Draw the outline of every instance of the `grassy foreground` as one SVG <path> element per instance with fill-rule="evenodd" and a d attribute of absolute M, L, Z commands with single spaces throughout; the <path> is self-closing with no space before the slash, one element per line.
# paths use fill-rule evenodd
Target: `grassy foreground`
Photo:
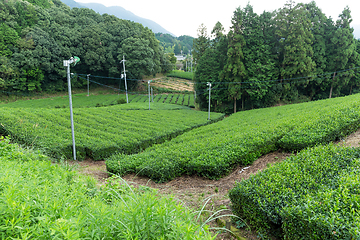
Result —
<path fill-rule="evenodd" d="M 125 182 L 121 183 L 109 180 L 105 187 L 99 190 L 94 179 L 89 177 L 79 176 L 65 163 L 61 166 L 52 164 L 44 154 L 23 149 L 14 144 L 10 144 L 9 140 L 0 138 L 0 160 L 2 164 L 0 171 L 0 238 L 5 239 L 138 239 L 213 239 L 205 224 L 200 226 L 196 222 L 196 215 L 183 207 L 170 197 L 159 197 L 155 191 L 148 188 L 132 189 Z"/>

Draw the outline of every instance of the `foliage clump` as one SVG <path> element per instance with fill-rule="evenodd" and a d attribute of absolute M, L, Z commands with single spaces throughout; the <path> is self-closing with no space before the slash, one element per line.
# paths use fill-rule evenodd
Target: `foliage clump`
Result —
<path fill-rule="evenodd" d="M 352 239 L 358 236 L 360 223 L 358 198 L 359 190 L 359 185 L 360 153 L 359 149 L 328 145 L 307 149 L 249 178 L 237 184 L 229 193 L 232 204 L 232 209 L 235 214 L 243 218 L 262 232 L 270 231 L 275 226 L 281 226 L 285 239 Z"/>
<path fill-rule="evenodd" d="M 137 189 L 133 189 L 124 182 L 116 178 L 109 179 L 103 188 L 98 189 L 93 178 L 78 175 L 69 164 L 65 163 L 58 165 L 52 164 L 44 154 L 22 149 L 14 144 L 10 144 L 9 140 L 0 138 L 0 158 L 2 165 L 0 172 L 0 205 L 1 213 L 0 217 L 1 235 L 4 239 L 17 238 L 48 239 L 166 239 L 214 239 L 206 225 L 199 226 L 195 221 L 195 214 L 184 208 L 171 197 L 159 197 L 155 190 L 145 187 Z"/>

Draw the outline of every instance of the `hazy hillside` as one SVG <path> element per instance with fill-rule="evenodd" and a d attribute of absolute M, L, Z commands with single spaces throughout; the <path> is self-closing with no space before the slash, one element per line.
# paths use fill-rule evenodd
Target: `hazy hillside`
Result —
<path fill-rule="evenodd" d="M 75 7 L 79 8 L 83 8 L 85 7 L 93 10 L 101 14 L 107 13 L 108 14 L 113 15 L 121 19 L 133 21 L 139 23 L 140 23 L 144 26 L 149 28 L 155 33 L 161 32 L 162 33 L 167 33 L 172 35 L 175 36 L 175 35 L 165 29 L 155 22 L 151 20 L 143 18 L 140 17 L 127 10 L 122 7 L 118 6 L 107 7 L 101 4 L 97 3 L 78 3 L 73 0 L 60 0 L 64 3 L 72 8 Z"/>
<path fill-rule="evenodd" d="M 163 33 L 156 33 L 155 36 L 160 42 L 160 45 L 164 48 L 165 52 L 172 52 L 176 54 L 174 55 L 178 55 L 182 52 L 184 54 L 188 54 L 193 48 L 193 37 L 185 35 L 183 35 L 179 37 L 175 37 L 169 34 Z"/>

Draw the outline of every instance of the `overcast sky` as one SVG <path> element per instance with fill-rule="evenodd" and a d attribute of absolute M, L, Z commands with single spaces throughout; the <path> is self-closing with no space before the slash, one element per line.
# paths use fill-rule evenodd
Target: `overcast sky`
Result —
<path fill-rule="evenodd" d="M 159 24 L 167 30 L 177 36 L 186 35 L 197 37 L 197 30 L 201 23 L 204 23 L 208 30 L 209 35 L 217 20 L 221 22 L 227 31 L 231 24 L 231 18 L 234 12 L 237 7 L 245 7 L 248 2 L 253 6 L 255 12 L 260 14 L 264 11 L 272 11 L 283 7 L 287 0 L 220 0 L 216 1 L 194 0 L 182 0 L 178 1 L 160 0 L 130 0 L 126 1 L 110 0 L 75 0 L 78 2 L 95 2 L 100 3 L 108 7 L 113 6 L 120 6 L 140 17 L 152 20 Z M 360 0 L 342 0 L 338 1 L 332 0 L 315 0 L 317 6 L 322 9 L 322 12 L 336 20 L 341 12 L 346 6 L 350 7 L 351 13 L 353 20 L 352 26 L 358 25 L 360 29 Z M 310 0 L 294 1 L 297 3 L 301 2 L 306 3 L 311 2 Z"/>

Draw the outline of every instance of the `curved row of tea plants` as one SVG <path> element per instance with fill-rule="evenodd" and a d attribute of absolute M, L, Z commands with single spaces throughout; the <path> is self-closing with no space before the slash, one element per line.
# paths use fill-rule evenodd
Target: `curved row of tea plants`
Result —
<path fill-rule="evenodd" d="M 200 226 L 195 221 L 195 214 L 178 204 L 176 200 L 171 197 L 161 197 L 153 190 L 146 188 L 132 189 L 124 182 L 110 181 L 101 189 L 96 188 L 96 181 L 91 177 L 80 176 L 65 164 L 61 166 L 52 163 L 42 154 L 22 149 L 14 144 L 9 144 L 8 140 L 0 139 L 0 160 L 1 164 L 0 173 L 0 236 L 5 239 L 110 239 L 214 239 L 206 226 Z"/>
<path fill-rule="evenodd" d="M 72 103 L 74 108 L 91 107 L 98 107 L 102 106 L 115 105 L 121 103 L 126 103 L 126 98 L 124 94 L 119 95 L 117 94 L 104 94 L 94 95 L 92 94 L 88 97 L 86 93 L 82 93 L 78 94 L 72 94 Z M 17 108 L 69 108 L 69 97 L 65 95 L 66 96 L 56 96 L 48 98 L 28 100 L 18 100 L 18 101 L 5 104 L 0 104 L 0 107 Z"/>
<path fill-rule="evenodd" d="M 186 94 L 173 93 L 169 93 L 167 94 L 158 94 L 152 97 L 150 97 L 150 101 L 152 102 L 159 103 L 167 103 L 179 105 L 192 107 L 193 108 L 195 107 L 195 103 L 194 94 L 190 93 Z M 149 100 L 149 96 L 147 95 L 134 95 L 131 99 L 131 103 L 138 102 L 148 102 Z"/>
<path fill-rule="evenodd" d="M 193 80 L 193 72 L 186 72 L 179 70 L 175 70 L 173 71 L 166 76 L 171 77 L 182 78 L 184 79 Z"/>
<path fill-rule="evenodd" d="M 74 119 L 77 156 L 79 160 L 89 157 L 95 160 L 101 160 L 117 152 L 128 154 L 136 153 L 150 146 L 155 143 L 161 143 L 191 129 L 210 123 L 207 119 L 207 113 L 188 109 L 176 110 L 124 110 L 122 109 L 140 108 L 145 107 L 144 104 L 124 104 L 109 107 L 95 108 L 80 108 L 74 109 Z M 9 135 L 15 140 L 21 143 L 43 149 L 48 153 L 55 157 L 65 156 L 67 158 L 72 158 L 72 145 L 70 116 L 69 109 L 19 108 L 2 108 L 0 112 L 0 133 L 4 133 Z M 160 109 L 167 105 L 169 109 L 177 109 L 176 105 L 152 104 L 154 108 L 158 107 Z M 222 118 L 222 114 L 212 113 L 212 118 L 216 121 Z"/>
<path fill-rule="evenodd" d="M 184 174 L 195 174 L 212 179 L 217 179 L 227 174 L 237 164 L 246 165 L 250 164 L 260 156 L 280 148 L 287 150 L 300 150 L 307 147 L 329 142 L 344 137 L 360 127 L 360 107 L 359 94 L 347 97 L 325 100 L 314 102 L 240 112 L 229 117 L 220 122 L 193 130 L 163 144 L 154 146 L 137 155 L 126 156 L 121 154 L 113 156 L 106 161 L 108 171 L 122 175 L 133 172 L 147 176 L 157 181 L 167 181 Z"/>
<path fill-rule="evenodd" d="M 345 148 L 337 146 L 329 145 L 307 149 L 301 152 L 296 156 L 291 157 L 237 184 L 229 193 L 232 204 L 233 212 L 264 232 L 269 231 L 274 224 L 282 227 L 286 239 L 358 239 L 360 233 L 360 148 Z"/>

